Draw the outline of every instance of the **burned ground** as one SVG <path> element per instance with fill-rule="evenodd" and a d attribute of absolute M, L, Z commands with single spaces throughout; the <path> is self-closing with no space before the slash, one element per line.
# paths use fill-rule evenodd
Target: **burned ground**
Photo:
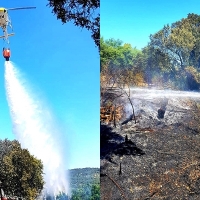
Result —
<path fill-rule="evenodd" d="M 125 119 L 121 120 L 115 128 L 112 124 L 101 124 L 101 199 L 104 200 L 110 199 L 115 200 L 126 199 L 131 200 L 135 199 L 140 200 L 150 199 L 154 200 L 161 199 L 200 199 L 200 100 L 187 97 L 167 97 L 167 99 L 162 97 L 142 97 L 141 95 L 133 94 L 132 99 L 135 106 L 135 111 L 137 119 L 136 125 L 133 119 L 124 125 L 120 125 Z M 163 118 L 158 116 L 160 108 L 165 111 Z"/>

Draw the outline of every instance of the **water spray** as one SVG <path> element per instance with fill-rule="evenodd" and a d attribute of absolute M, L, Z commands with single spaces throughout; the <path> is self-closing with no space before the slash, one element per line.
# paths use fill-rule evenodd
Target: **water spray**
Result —
<path fill-rule="evenodd" d="M 130 90 L 134 97 L 142 97 L 149 98 L 149 99 L 162 97 L 171 98 L 188 98 L 186 97 L 195 98 L 200 98 L 200 94 L 199 92 L 189 91 L 184 91 L 166 90 L 150 89 L 136 88 L 131 88 Z"/>
<path fill-rule="evenodd" d="M 34 94 L 28 87 L 28 85 L 25 79 L 21 77 L 21 74 L 11 61 L 5 61 L 5 82 L 7 98 L 11 116 L 13 127 L 13 132 L 21 144 L 23 148 L 27 148 L 31 154 L 38 158 L 42 160 L 44 167 L 45 192 L 49 194 L 54 196 L 60 192 L 65 192 L 63 193 L 69 194 L 69 187 L 67 179 L 66 168 L 64 161 L 65 159 L 62 147 L 62 142 L 58 136 L 62 138 L 62 134 L 56 126 L 53 116 L 49 110 L 46 106 L 42 104 L 41 100 L 37 99 Z"/>

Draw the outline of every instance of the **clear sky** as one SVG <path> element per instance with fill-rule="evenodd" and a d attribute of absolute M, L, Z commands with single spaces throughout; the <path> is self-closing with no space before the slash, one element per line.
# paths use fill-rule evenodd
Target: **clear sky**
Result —
<path fill-rule="evenodd" d="M 23 0 L 19 1 L 10 0 L 12 1 L 5 1 L 0 6 L 7 8 L 29 6 L 36 6 L 36 9 L 28 10 L 18 10 L 8 12 L 11 18 L 15 36 L 10 37 L 11 61 L 15 63 L 21 72 L 24 73 L 28 81 L 37 93 L 44 98 L 53 112 L 55 117 L 64 128 L 68 138 L 69 138 L 71 159 L 69 168 L 95 167 L 99 167 L 100 144 L 99 139 L 99 90 L 100 86 L 99 75 L 99 53 L 88 31 L 75 26 L 71 23 L 62 25 L 61 21 L 57 20 L 56 16 L 51 13 L 51 9 L 47 5 L 48 1 L 31 0 L 27 1 Z M 12 132 L 12 126 L 5 92 L 4 81 L 4 58 L 0 55 L 0 64 L 1 62 L 0 74 L 0 139 L 7 138 L 11 140 L 15 138 Z M 3 49 L 4 43 L 1 38 L 0 44 Z"/>
<path fill-rule="evenodd" d="M 186 15 L 190 13 L 200 14 L 200 0 L 137 0 L 102 0 L 100 5 L 101 9 L 101 18 L 100 22 L 101 31 L 101 35 L 106 39 L 112 38 L 121 40 L 125 43 L 130 43 L 134 47 L 140 49 L 144 47 L 148 44 L 150 34 L 153 34 L 162 29 L 166 24 L 170 24 L 188 16 Z"/>

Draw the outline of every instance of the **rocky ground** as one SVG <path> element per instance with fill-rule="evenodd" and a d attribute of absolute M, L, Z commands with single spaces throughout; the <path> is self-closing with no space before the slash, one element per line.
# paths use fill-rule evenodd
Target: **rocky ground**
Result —
<path fill-rule="evenodd" d="M 118 200 L 122 199 L 133 200 L 141 200 L 150 199 L 154 200 L 161 199 L 186 199 L 191 200 L 200 199 L 200 96 L 184 95 L 176 95 L 158 94 L 156 91 L 154 95 L 143 91 L 136 92 L 134 91 L 132 95 L 132 100 L 135 107 L 136 121 L 132 120 L 125 124 L 121 125 L 125 118 L 120 121 L 115 128 L 112 124 L 105 124 L 101 123 L 101 166 L 100 170 L 101 176 L 101 200 Z M 127 116 L 128 118 L 129 104 L 127 100 Z"/>

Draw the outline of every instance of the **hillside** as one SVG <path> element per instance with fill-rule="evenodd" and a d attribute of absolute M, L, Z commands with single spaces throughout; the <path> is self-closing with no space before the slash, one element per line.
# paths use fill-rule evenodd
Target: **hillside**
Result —
<path fill-rule="evenodd" d="M 82 188 L 90 188 L 91 184 L 98 183 L 100 183 L 100 172 L 99 168 L 80 168 L 76 169 L 71 169 L 69 170 L 70 182 L 70 186 L 71 190 L 76 190 Z"/>

